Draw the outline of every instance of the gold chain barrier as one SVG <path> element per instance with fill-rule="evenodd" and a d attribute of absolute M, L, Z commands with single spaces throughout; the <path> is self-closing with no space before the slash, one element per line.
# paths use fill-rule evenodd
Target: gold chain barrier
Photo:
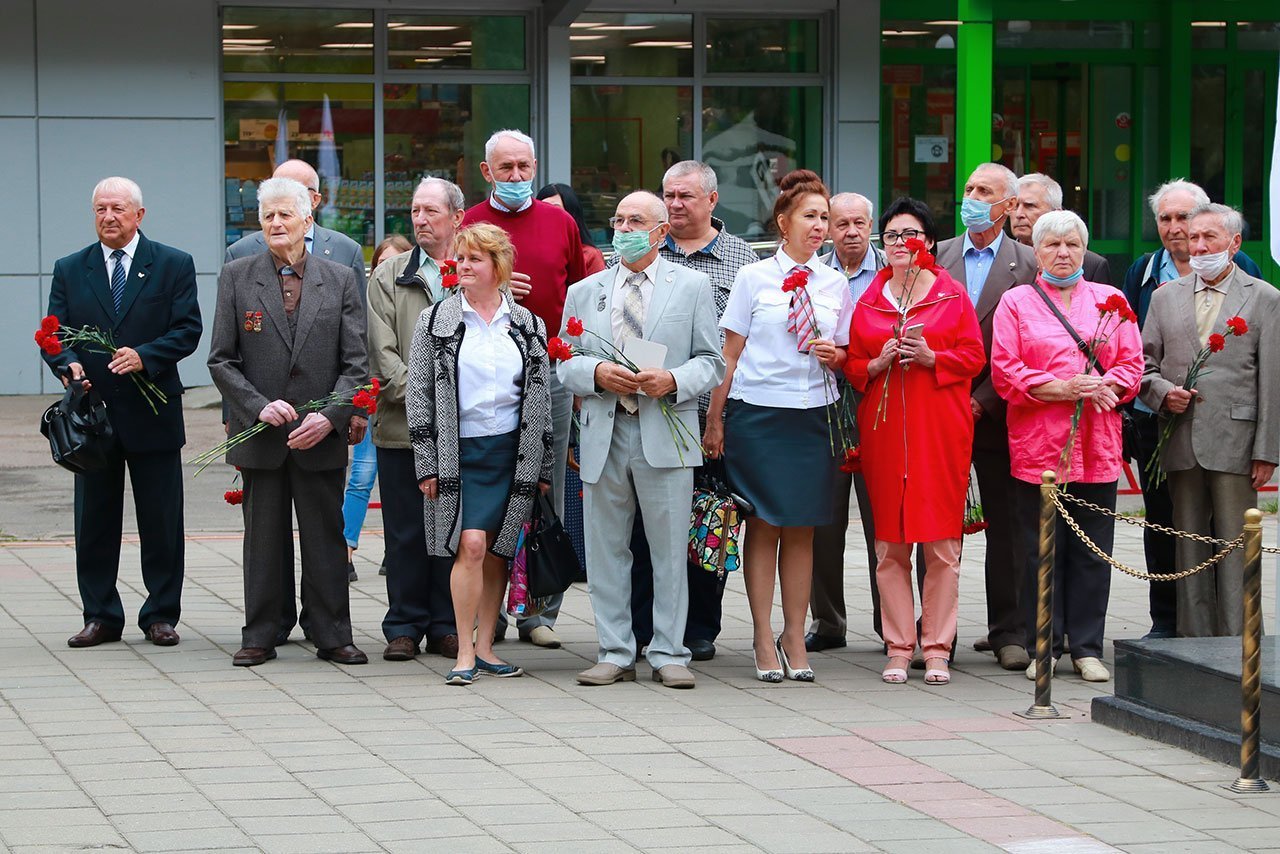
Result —
<path fill-rule="evenodd" d="M 1056 520 L 1058 515 L 1084 545 L 1113 568 L 1127 575 L 1148 581 L 1179 581 L 1216 565 L 1237 549 L 1243 549 L 1245 559 L 1243 597 L 1244 623 L 1242 646 L 1240 777 L 1228 787 L 1235 792 L 1252 793 L 1269 791 L 1268 784 L 1259 777 L 1262 618 L 1261 613 L 1261 556 L 1263 552 L 1280 553 L 1280 549 L 1263 548 L 1262 543 L 1262 512 L 1257 509 L 1246 510 L 1242 535 L 1229 541 L 1181 531 L 1154 523 L 1122 516 L 1109 509 L 1077 497 L 1058 487 L 1055 472 L 1047 471 L 1042 474 L 1037 598 L 1035 699 L 1032 706 L 1018 715 L 1032 719 L 1052 719 L 1062 717 L 1051 701 L 1052 666 L 1053 572 L 1056 554 Z M 1067 502 L 1126 523 L 1159 531 L 1174 536 L 1219 546 L 1220 550 L 1194 567 L 1173 573 L 1155 573 L 1136 570 L 1118 561 L 1097 546 L 1067 510 Z"/>

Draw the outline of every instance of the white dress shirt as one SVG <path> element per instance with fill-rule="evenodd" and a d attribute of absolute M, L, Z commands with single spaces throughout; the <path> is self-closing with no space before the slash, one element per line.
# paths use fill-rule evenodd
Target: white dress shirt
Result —
<path fill-rule="evenodd" d="M 642 272 L 646 278 L 639 284 L 643 306 L 642 317 L 642 328 L 646 321 L 654 288 L 658 259 L 655 255 L 654 261 L 642 271 L 631 271 L 620 263 L 616 265 L 612 301 L 611 328 L 613 340 L 616 344 L 621 342 L 624 330 L 623 313 L 627 291 L 626 281 L 635 272 Z"/>
<path fill-rule="evenodd" d="M 126 283 L 130 274 L 132 261 L 136 253 L 140 238 L 140 232 L 136 232 L 131 240 L 123 249 L 124 253 L 119 262 L 123 265 Z M 115 271 L 114 266 L 116 262 L 111 257 L 115 250 L 105 245 L 100 243 L 103 254 L 107 275 L 108 287 L 108 294 L 110 294 L 110 282 Z"/>
<path fill-rule="evenodd" d="M 518 428 L 522 393 L 523 362 L 520 350 L 511 336 L 511 316 L 507 301 L 503 299 L 492 320 L 488 324 L 468 302 L 464 293 L 460 293 L 463 309 L 462 317 L 466 328 L 459 352 L 458 375 L 459 438 L 467 438 L 505 434 Z"/>
<path fill-rule="evenodd" d="M 798 409 L 816 408 L 839 398 L 833 375 L 813 354 L 799 352 L 797 334 L 786 329 L 792 294 L 782 291 L 783 280 L 797 264 L 780 248 L 775 256 L 740 268 L 719 326 L 744 336 L 747 340 L 735 368 L 729 396 L 754 405 Z M 848 345 L 853 305 L 846 276 L 820 261 L 816 254 L 804 266 L 810 271 L 807 287 L 817 323 L 814 337 L 826 338 L 843 347 Z"/>

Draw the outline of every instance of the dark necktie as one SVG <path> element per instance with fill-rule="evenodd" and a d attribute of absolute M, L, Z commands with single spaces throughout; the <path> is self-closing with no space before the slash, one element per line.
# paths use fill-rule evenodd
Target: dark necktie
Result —
<path fill-rule="evenodd" d="M 126 280 L 126 276 L 123 264 L 123 258 L 125 254 L 123 249 L 117 249 L 112 252 L 111 257 L 114 262 L 114 266 L 111 277 L 111 293 L 115 310 L 118 314 L 121 309 Z"/>

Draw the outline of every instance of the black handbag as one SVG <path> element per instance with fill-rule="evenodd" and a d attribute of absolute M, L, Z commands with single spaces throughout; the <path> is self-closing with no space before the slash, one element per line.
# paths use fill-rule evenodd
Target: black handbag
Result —
<path fill-rule="evenodd" d="M 97 392 L 91 389 L 85 390 L 82 382 L 70 382 L 62 399 L 48 407 L 41 416 L 40 431 L 48 440 L 53 461 L 67 470 L 80 474 L 101 470 L 106 466 L 115 443 L 114 431 L 108 418 L 106 405 Z"/>
<path fill-rule="evenodd" d="M 526 541 L 526 565 L 529 592 L 532 597 L 538 598 L 560 594 L 568 590 L 580 572 L 580 565 L 570 537 L 557 516 L 548 497 L 539 491 L 534 504 L 529 535 Z"/>

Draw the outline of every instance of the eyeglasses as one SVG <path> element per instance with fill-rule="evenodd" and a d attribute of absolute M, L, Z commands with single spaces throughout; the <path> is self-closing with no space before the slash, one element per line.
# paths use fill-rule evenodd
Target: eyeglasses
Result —
<path fill-rule="evenodd" d="M 629 226 L 634 230 L 645 229 L 649 228 L 649 221 L 638 216 L 621 217 L 617 216 L 613 217 L 608 220 L 608 225 L 615 230 L 625 224 Z"/>
<path fill-rule="evenodd" d="M 880 236 L 881 242 L 885 245 L 893 245 L 899 243 L 904 243 L 908 240 L 924 237 L 924 232 L 916 229 L 909 229 L 899 232 L 883 232 Z"/>

